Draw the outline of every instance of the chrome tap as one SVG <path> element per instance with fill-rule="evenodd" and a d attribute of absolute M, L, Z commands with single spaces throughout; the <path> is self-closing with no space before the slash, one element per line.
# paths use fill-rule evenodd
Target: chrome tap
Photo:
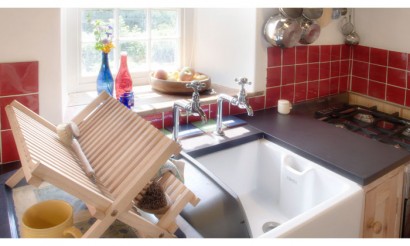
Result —
<path fill-rule="evenodd" d="M 180 110 L 182 110 L 182 109 L 186 111 L 187 115 L 200 116 L 203 123 L 207 123 L 207 117 L 206 115 L 200 106 L 200 101 L 199 90 L 207 86 L 203 83 L 198 81 L 193 81 L 185 86 L 188 88 L 192 88 L 194 90 L 191 101 L 185 100 L 179 100 L 175 102 L 174 101 L 173 110 L 173 119 L 174 123 L 173 134 L 173 139 L 174 141 L 178 141 L 178 135 L 180 126 L 179 123 Z"/>
<path fill-rule="evenodd" d="M 246 109 L 247 113 L 249 116 L 253 116 L 253 110 L 251 106 L 248 102 L 246 96 L 247 95 L 244 87 L 246 84 L 249 85 L 252 83 L 250 81 L 249 83 L 247 78 L 237 78 L 236 77 L 235 82 L 241 86 L 241 88 L 239 92 L 236 96 L 230 96 L 225 94 L 221 94 L 218 96 L 217 103 L 217 118 L 216 129 L 215 133 L 218 135 L 223 136 L 224 134 L 222 130 L 222 118 L 223 100 L 229 101 L 228 102 L 232 105 L 237 106 L 242 109 Z"/>

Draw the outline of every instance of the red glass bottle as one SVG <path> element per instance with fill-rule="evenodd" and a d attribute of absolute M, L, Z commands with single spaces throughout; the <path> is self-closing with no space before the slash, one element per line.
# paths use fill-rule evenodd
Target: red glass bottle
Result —
<path fill-rule="evenodd" d="M 126 92 L 131 92 L 132 90 L 132 81 L 131 76 L 128 69 L 127 62 L 127 52 L 123 51 L 122 53 L 121 51 L 121 61 L 118 73 L 117 74 L 115 81 L 116 99 L 118 100 L 122 94 L 123 95 Z"/>

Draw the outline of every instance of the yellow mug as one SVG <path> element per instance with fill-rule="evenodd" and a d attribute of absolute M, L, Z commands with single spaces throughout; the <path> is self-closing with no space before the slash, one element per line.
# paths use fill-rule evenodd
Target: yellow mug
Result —
<path fill-rule="evenodd" d="M 73 207 L 68 203 L 61 200 L 48 200 L 36 204 L 27 209 L 23 214 L 20 229 L 21 237 L 26 238 L 52 238 L 75 237 L 82 237 L 80 230 L 73 226 Z"/>

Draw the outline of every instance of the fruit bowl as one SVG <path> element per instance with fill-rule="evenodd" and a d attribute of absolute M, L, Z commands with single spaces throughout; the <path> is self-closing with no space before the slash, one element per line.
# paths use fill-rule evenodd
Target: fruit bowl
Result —
<path fill-rule="evenodd" d="M 159 79 L 154 77 L 154 73 L 152 73 L 150 77 L 150 83 L 153 89 L 160 92 L 168 94 L 190 94 L 194 93 L 192 88 L 187 88 L 186 85 L 192 81 L 167 80 Z M 209 77 L 205 75 L 203 79 L 196 79 L 199 81 L 205 84 L 205 87 L 200 90 L 200 92 L 202 92 L 207 90 L 211 88 L 211 81 Z M 203 75 L 205 74 L 201 74 L 199 75 Z"/>

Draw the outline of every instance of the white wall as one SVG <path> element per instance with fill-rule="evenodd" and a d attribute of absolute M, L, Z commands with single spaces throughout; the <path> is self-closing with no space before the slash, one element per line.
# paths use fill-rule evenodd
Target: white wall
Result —
<path fill-rule="evenodd" d="M 48 120 L 54 123 L 60 123 L 62 120 L 62 93 L 60 47 L 60 9 L 10 9 L 0 8 L 0 30 L 1 35 L 0 48 L 0 62 L 39 61 L 39 92 L 40 114 Z"/>
<path fill-rule="evenodd" d="M 267 49 L 270 45 L 265 39 L 263 35 L 263 29 L 265 24 L 269 17 L 279 12 L 277 8 L 264 8 L 256 9 L 252 8 L 234 9 L 225 8 L 221 9 L 214 8 L 210 9 L 195 9 L 193 22 L 194 30 L 194 41 L 193 60 L 189 65 L 193 66 L 199 71 L 208 74 L 214 83 L 221 84 L 233 88 L 237 87 L 234 81 L 235 77 L 245 76 L 254 83 L 246 88 L 249 91 L 261 91 L 265 89 L 266 85 Z M 339 28 L 339 20 L 334 20 L 321 30 L 321 35 L 313 45 L 332 44 L 342 44 L 344 40 Z"/>
<path fill-rule="evenodd" d="M 410 20 L 410 8 L 357 8 L 354 13 L 356 29 L 357 32 L 360 36 L 361 40 L 360 44 L 366 46 L 390 50 L 394 51 L 410 53 L 410 30 L 409 26 Z"/>
<path fill-rule="evenodd" d="M 260 37 L 257 22 L 256 24 L 257 13 L 256 9 L 216 9 L 218 8 L 210 9 L 203 8 L 199 9 L 195 9 L 194 22 L 194 56 L 192 64 L 199 71 L 209 75 L 214 83 L 216 83 L 235 88 L 239 88 L 233 80 L 237 77 L 247 77 L 253 84 L 245 88 L 250 91 L 259 90 L 266 76 L 261 77 L 259 73 L 256 73 L 255 67 L 264 66 L 266 69 L 266 59 L 263 59 L 264 54 L 260 54 L 258 49 L 258 61 L 256 54 L 256 49 L 260 48 Z"/>

